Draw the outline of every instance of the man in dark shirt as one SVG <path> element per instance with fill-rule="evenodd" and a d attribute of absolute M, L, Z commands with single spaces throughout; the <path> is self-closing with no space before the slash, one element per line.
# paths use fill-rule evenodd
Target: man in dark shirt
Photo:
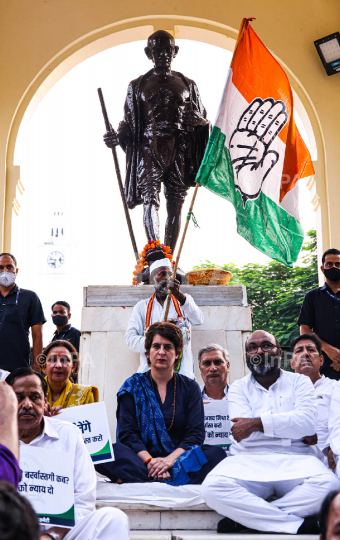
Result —
<path fill-rule="evenodd" d="M 42 326 L 46 321 L 40 301 L 35 292 L 28 290 L 22 289 L 15 284 L 16 278 L 18 271 L 16 258 L 7 252 L 0 254 L 0 368 L 8 371 L 12 371 L 19 367 L 30 366 L 30 360 L 29 328 L 31 328 L 33 347 L 33 369 L 40 371 L 39 364 L 37 360 L 41 354 L 43 349 Z"/>
<path fill-rule="evenodd" d="M 322 264 L 321 269 L 325 276 L 325 284 L 321 287 L 312 290 L 307 293 L 303 302 L 298 322 L 300 326 L 300 334 L 317 334 L 321 340 L 324 359 L 324 363 L 320 371 L 325 376 L 332 379 L 340 380 L 340 251 L 336 249 L 329 249 L 322 255 Z"/>
<path fill-rule="evenodd" d="M 60 340 L 64 340 L 69 341 L 76 349 L 79 353 L 79 349 L 81 332 L 77 329 L 73 327 L 69 323 L 71 316 L 71 312 L 70 306 L 67 302 L 63 301 L 58 301 L 52 305 L 52 319 L 57 328 L 53 336 L 52 341 Z"/>

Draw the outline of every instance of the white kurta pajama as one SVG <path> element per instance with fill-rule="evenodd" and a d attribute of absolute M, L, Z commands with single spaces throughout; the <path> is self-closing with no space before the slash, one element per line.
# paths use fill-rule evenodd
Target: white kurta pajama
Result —
<path fill-rule="evenodd" d="M 41 435 L 29 443 L 29 445 L 68 453 L 74 464 L 74 491 L 75 525 L 65 536 L 65 540 L 129 540 L 129 522 L 126 514 L 116 508 L 105 508 L 95 511 L 96 491 L 96 476 L 92 460 L 83 441 L 80 431 L 75 425 L 52 418 L 44 417 L 44 428 Z M 41 525 L 41 533 L 53 526 Z M 27 446 L 21 440 L 20 446 Z"/>
<path fill-rule="evenodd" d="M 233 442 L 230 456 L 217 465 L 206 478 L 203 484 L 203 495 L 208 505 L 219 513 L 247 527 L 262 531 L 295 534 L 303 522 L 303 518 L 318 512 L 324 498 L 330 491 L 339 489 L 340 484 L 337 478 L 317 457 L 314 448 L 302 442 L 303 437 L 314 435 L 316 431 L 317 415 L 315 392 L 309 377 L 282 371 L 278 380 L 267 390 L 259 384 L 251 374 L 233 383 L 229 388 L 228 397 L 230 418 L 261 418 L 264 432 L 256 432 L 239 443 Z M 271 502 L 264 500 L 274 495 L 279 498 Z"/>
<path fill-rule="evenodd" d="M 334 381 L 334 385 L 331 400 L 329 414 L 329 423 L 328 421 L 329 436 L 325 450 L 326 454 L 329 446 L 330 446 L 333 452 L 335 460 L 337 464 L 336 471 L 336 475 L 340 478 L 340 413 L 340 381 Z"/>
<path fill-rule="evenodd" d="M 125 336 L 126 343 L 130 350 L 140 354 L 140 365 L 137 372 L 144 373 L 150 369 L 145 354 L 145 324 L 147 308 L 150 300 L 150 298 L 138 302 L 133 309 Z M 187 318 L 191 333 L 191 326 L 202 325 L 204 318 L 203 313 L 189 294 L 186 294 L 186 300 L 183 306 L 179 305 L 182 314 Z M 194 378 L 194 365 L 190 339 L 189 343 L 183 350 L 183 355 L 180 368 L 179 373 L 188 377 Z M 155 297 L 152 309 L 150 325 L 157 322 L 162 322 L 164 318 L 166 303 L 162 306 Z M 171 301 L 169 312 L 168 319 L 177 319 L 178 316 L 173 303 Z"/>
<path fill-rule="evenodd" d="M 321 453 L 326 447 L 330 445 L 328 444 L 329 436 L 329 424 L 330 406 L 334 385 L 336 381 L 322 375 L 314 384 L 314 388 L 316 393 L 318 418 L 317 421 L 317 427 L 316 431 L 318 439 L 317 446 Z M 323 456 L 325 464 L 328 466 L 328 461 L 326 456 Z"/>

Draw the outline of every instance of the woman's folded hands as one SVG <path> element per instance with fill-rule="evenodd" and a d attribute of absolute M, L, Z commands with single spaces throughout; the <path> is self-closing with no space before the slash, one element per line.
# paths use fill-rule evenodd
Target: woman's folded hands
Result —
<path fill-rule="evenodd" d="M 172 468 L 177 458 L 175 458 L 170 455 L 163 458 L 161 457 L 154 458 L 149 462 L 147 466 L 148 470 L 148 475 L 155 479 L 160 480 L 166 480 L 170 478 L 170 473 L 167 471 Z"/>

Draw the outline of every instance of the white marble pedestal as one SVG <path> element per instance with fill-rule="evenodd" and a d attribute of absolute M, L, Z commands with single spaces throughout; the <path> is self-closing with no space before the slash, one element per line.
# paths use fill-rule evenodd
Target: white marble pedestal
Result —
<path fill-rule="evenodd" d="M 115 441 L 117 392 L 124 380 L 136 372 L 139 365 L 139 355 L 130 351 L 125 343 L 124 335 L 134 305 L 141 299 L 150 297 L 153 292 L 152 286 L 90 286 L 84 288 L 84 305 L 82 313 L 81 359 L 79 382 L 83 384 L 92 384 L 98 386 L 100 398 L 105 400 L 113 441 Z M 244 376 L 247 371 L 244 359 L 244 342 L 251 329 L 251 311 L 247 303 L 245 286 L 241 285 L 215 286 L 188 286 L 181 286 L 182 292 L 191 294 L 204 313 L 204 325 L 192 327 L 192 349 L 195 362 L 195 372 L 198 383 L 202 383 L 197 363 L 198 350 L 209 343 L 218 343 L 229 350 L 230 358 L 230 382 Z"/>

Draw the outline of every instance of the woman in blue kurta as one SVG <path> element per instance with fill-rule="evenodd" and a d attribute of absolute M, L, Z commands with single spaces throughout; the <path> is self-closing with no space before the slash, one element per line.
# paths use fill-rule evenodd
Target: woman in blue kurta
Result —
<path fill-rule="evenodd" d="M 182 331 L 173 323 L 156 323 L 150 326 L 146 334 L 145 347 L 150 370 L 145 373 L 137 373 L 125 381 L 118 393 L 117 424 L 117 443 L 113 445 L 115 457 L 115 461 L 95 466 L 97 471 L 107 476 L 114 482 L 133 482 L 164 481 L 172 485 L 181 485 L 189 483 L 201 483 L 205 477 L 226 456 L 222 448 L 202 444 L 205 438 L 203 400 L 198 383 L 176 372 L 183 346 Z"/>

